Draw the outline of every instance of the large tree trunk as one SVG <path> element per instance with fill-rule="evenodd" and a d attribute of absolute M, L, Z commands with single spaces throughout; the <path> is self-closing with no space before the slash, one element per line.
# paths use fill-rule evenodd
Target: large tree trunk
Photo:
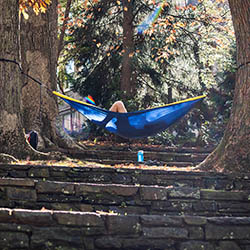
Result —
<path fill-rule="evenodd" d="M 17 64 L 10 62 L 4 62 L 0 61 L 0 153 L 8 154 L 18 158 L 24 158 L 35 153 L 33 151 L 26 141 L 23 130 L 21 114 L 21 77 L 20 70 Z M 19 8 L 18 1 L 14 0 L 0 0 L 0 43 L 0 58 L 8 59 L 16 62 L 20 62 L 19 53 L 19 38 L 18 25 L 19 27 L 18 14 Z M 1 159 L 1 154 L 0 155 L 0 161 Z"/>
<path fill-rule="evenodd" d="M 205 169 L 221 171 L 250 171 L 250 48 L 249 44 L 250 40 L 250 0 L 229 0 L 230 7 L 232 15 L 236 38 L 237 48 L 237 65 L 238 67 L 236 75 L 236 83 L 233 106 L 230 119 L 223 138 L 221 142 L 214 152 L 199 166 L 201 169 Z"/>
<path fill-rule="evenodd" d="M 57 0 L 53 0 L 46 13 L 35 14 L 31 8 L 29 11 L 29 17 L 26 21 L 22 16 L 21 23 L 21 42 L 22 64 L 23 71 L 42 82 L 47 87 L 42 87 L 30 79 L 24 77 L 23 80 L 24 86 L 22 90 L 22 96 L 24 120 L 24 126 L 27 133 L 30 130 L 35 130 L 42 136 L 43 140 L 39 137 L 40 147 L 46 147 L 53 144 L 57 139 L 54 121 L 58 114 L 58 109 L 55 97 L 52 95 L 50 90 L 56 90 L 57 50 L 58 43 L 57 38 Z M 43 144 L 40 142 L 46 142 Z"/>
<path fill-rule="evenodd" d="M 122 66 L 121 79 L 121 90 L 125 95 L 126 96 L 132 96 L 133 93 L 135 88 L 135 77 L 133 73 L 133 60 L 132 62 L 134 51 L 133 30 L 133 24 L 132 26 L 133 18 L 133 4 L 131 0 L 123 0 L 123 11 L 124 15 L 123 20 L 123 53 L 124 51 L 123 58 Z"/>

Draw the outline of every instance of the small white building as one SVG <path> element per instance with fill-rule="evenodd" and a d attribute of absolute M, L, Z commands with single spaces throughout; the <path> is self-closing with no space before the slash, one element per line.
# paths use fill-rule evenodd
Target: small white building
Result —
<path fill-rule="evenodd" d="M 70 135 L 79 134 L 86 126 L 86 118 L 80 113 L 74 109 L 64 101 L 59 101 L 59 113 L 60 119 L 62 123 L 62 128 Z M 82 100 L 83 99 L 79 94 L 72 91 L 68 91 L 64 94 L 70 97 L 78 100 Z"/>

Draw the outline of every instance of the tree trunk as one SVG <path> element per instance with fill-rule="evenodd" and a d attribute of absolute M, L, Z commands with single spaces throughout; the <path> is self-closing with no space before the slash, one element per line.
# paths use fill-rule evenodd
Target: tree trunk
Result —
<path fill-rule="evenodd" d="M 29 11 L 29 17 L 26 21 L 22 16 L 21 23 L 21 41 L 22 67 L 24 72 L 35 78 L 46 86 L 42 87 L 30 79 L 24 77 L 23 80 L 24 86 L 22 90 L 23 113 L 24 119 L 24 126 L 26 131 L 35 130 L 42 136 L 43 140 L 39 137 L 39 142 L 45 142 L 45 144 L 40 144 L 39 148 L 48 146 L 46 143 L 55 142 L 57 137 L 56 134 L 54 121 L 58 114 L 58 109 L 55 97 L 52 95 L 50 90 L 56 90 L 56 86 L 57 50 L 57 2 L 53 0 L 46 12 L 38 15 L 35 14 L 31 8 Z"/>
<path fill-rule="evenodd" d="M 133 64 L 132 60 L 134 52 L 133 30 L 133 24 L 132 26 L 133 18 L 133 4 L 131 0 L 123 0 L 123 14 L 124 12 L 123 21 L 123 53 L 124 51 L 123 58 L 122 66 L 121 79 L 121 90 L 125 96 L 132 96 L 133 93 L 135 88 L 135 77 L 133 71 Z"/>
<path fill-rule="evenodd" d="M 21 75 L 17 64 L 9 62 L 4 62 L 0 61 L 0 127 L 0 153 L 9 154 L 19 158 L 24 158 L 32 153 L 32 150 L 26 141 L 23 129 L 21 115 Z M 0 42 L 0 58 L 3 58 L 19 62 L 19 34 L 18 30 L 19 22 L 18 14 L 19 8 L 18 1 L 14 0 L 0 0 Z"/>
<path fill-rule="evenodd" d="M 250 170 L 250 94 L 250 48 L 249 44 L 250 38 L 250 1 L 246 0 L 229 0 L 230 7 L 235 31 L 237 47 L 237 64 L 238 68 L 236 74 L 236 83 L 233 106 L 229 122 L 221 142 L 214 152 L 199 166 L 202 169 L 222 171 L 231 171 L 236 172 L 240 171 L 249 172 Z"/>

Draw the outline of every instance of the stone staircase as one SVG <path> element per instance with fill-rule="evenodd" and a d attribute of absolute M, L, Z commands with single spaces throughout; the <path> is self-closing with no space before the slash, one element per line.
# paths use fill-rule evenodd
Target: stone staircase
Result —
<path fill-rule="evenodd" d="M 133 145 L 129 146 L 123 146 L 119 144 L 115 145 L 110 145 L 84 146 L 87 148 L 80 151 L 76 150 L 69 150 L 65 151 L 70 157 L 93 162 L 108 164 L 113 165 L 118 164 L 122 164 L 137 163 L 137 152 L 143 149 L 144 153 L 145 164 L 150 165 L 156 164 L 157 165 L 163 165 L 181 167 L 194 166 L 204 160 L 213 149 L 213 147 L 204 148 L 190 147 L 183 147 L 179 148 L 177 147 L 149 146 L 151 147 Z"/>
<path fill-rule="evenodd" d="M 10 208 L 21 208 L 38 210 L 42 209 L 75 211 L 90 212 L 109 212 L 127 215 L 132 214 L 142 215 L 146 214 L 151 215 L 179 215 L 234 216 L 246 216 L 250 213 L 249 190 L 222 190 L 204 189 L 199 187 L 179 186 L 140 185 L 104 184 L 61 182 L 36 180 L 30 179 L 22 179 L 0 178 L 1 202 L 2 206 Z"/>
<path fill-rule="evenodd" d="M 97 166 L 87 167 L 74 167 L 0 164 L 0 249 L 25 249 L 76 250 L 80 249 L 89 250 L 112 249 L 131 250 L 238 250 L 250 250 L 250 174 L 239 173 L 235 174 L 228 174 L 207 172 L 171 170 L 132 168 L 127 167 L 119 168 L 112 166 L 106 168 Z"/>

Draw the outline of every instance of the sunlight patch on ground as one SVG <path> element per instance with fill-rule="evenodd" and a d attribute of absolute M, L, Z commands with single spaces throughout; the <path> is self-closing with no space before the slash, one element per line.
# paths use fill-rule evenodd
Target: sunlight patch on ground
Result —
<path fill-rule="evenodd" d="M 12 164 L 17 165 L 15 164 L 26 165 L 32 165 L 51 166 L 51 167 L 55 166 L 76 167 L 83 167 L 104 168 L 114 168 L 131 169 L 155 170 L 176 171 L 200 171 L 195 169 L 195 167 L 191 166 L 183 167 L 169 166 L 165 165 L 161 166 L 148 166 L 144 164 L 131 164 L 133 163 L 127 164 L 114 164 L 116 165 L 103 164 L 90 161 L 84 161 L 72 159 L 68 159 L 70 160 L 58 161 L 54 160 L 48 161 L 31 161 L 21 160 L 17 162 L 13 162 Z"/>

